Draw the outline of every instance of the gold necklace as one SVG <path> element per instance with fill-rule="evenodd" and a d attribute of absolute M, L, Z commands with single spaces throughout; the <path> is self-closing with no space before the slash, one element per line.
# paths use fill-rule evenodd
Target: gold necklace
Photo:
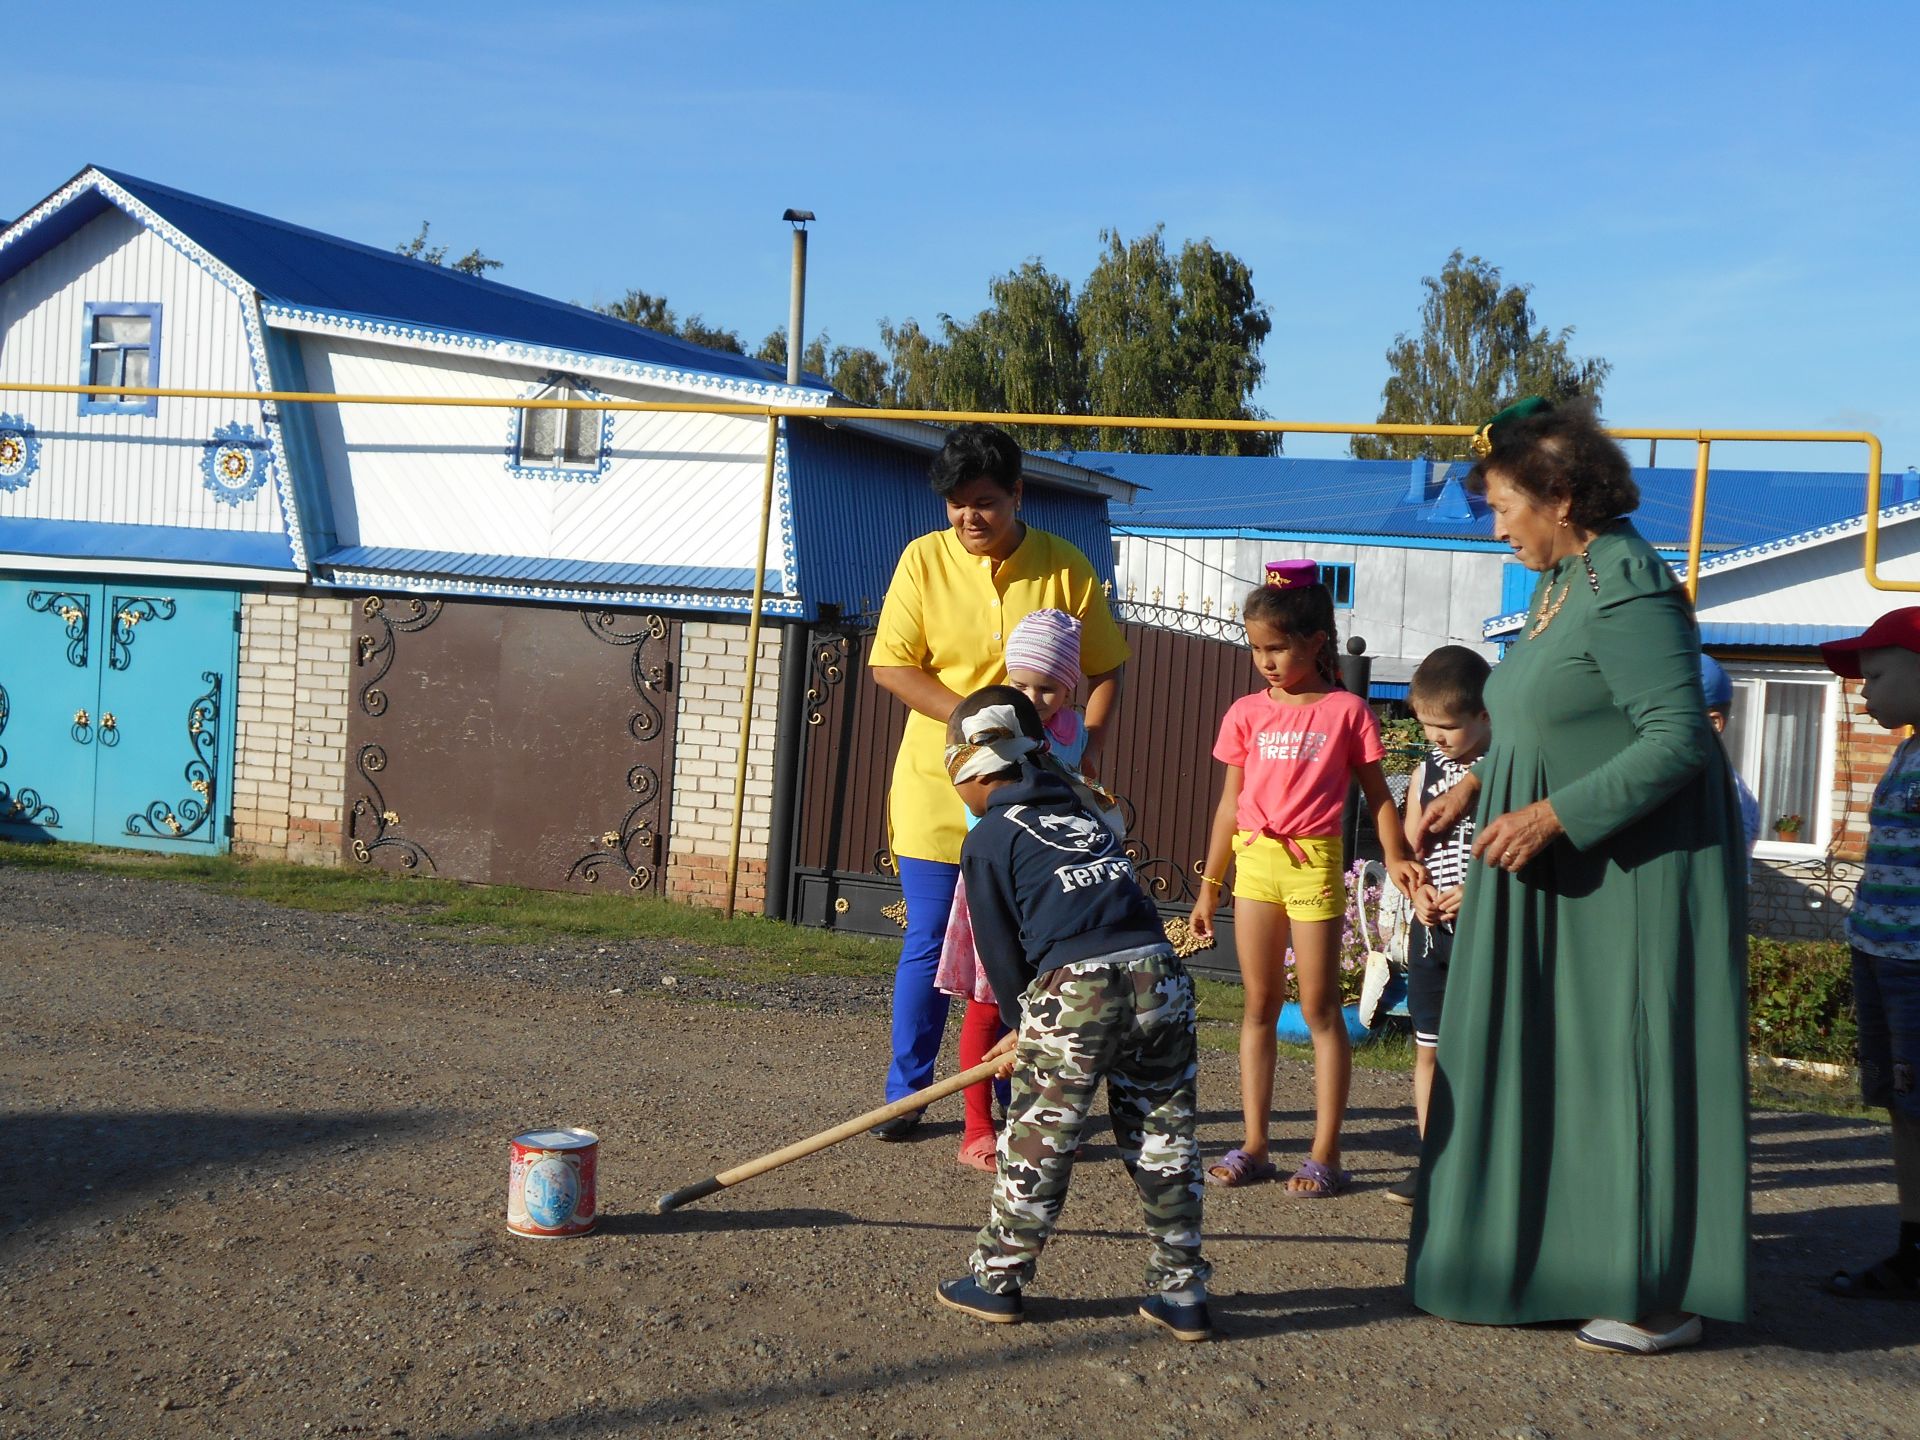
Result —
<path fill-rule="evenodd" d="M 1528 639 L 1537 638 L 1548 628 L 1566 601 L 1572 585 L 1568 582 L 1562 586 L 1557 597 L 1552 595 L 1550 584 L 1543 593 L 1545 601 L 1534 624 L 1528 631 Z"/>

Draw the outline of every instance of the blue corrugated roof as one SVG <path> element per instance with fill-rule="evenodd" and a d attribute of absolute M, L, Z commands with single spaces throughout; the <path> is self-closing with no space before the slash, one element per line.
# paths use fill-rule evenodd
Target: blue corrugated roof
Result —
<path fill-rule="evenodd" d="M 1492 530 L 1483 502 L 1460 491 L 1467 464 L 1435 462 L 1413 501 L 1414 462 L 1328 458 L 1175 456 L 1061 451 L 1059 458 L 1144 487 L 1134 503 L 1112 505 L 1114 526 L 1186 531 L 1331 532 L 1434 539 L 1488 540 Z M 1865 510 L 1864 475 L 1782 471 L 1716 470 L 1710 476 L 1705 543 L 1712 550 L 1752 544 L 1837 522 Z M 1643 502 L 1632 518 L 1648 541 L 1664 548 L 1686 544 L 1694 475 L 1690 468 L 1635 468 Z M 1889 475 L 1885 493 L 1893 497 L 1902 477 Z"/>
<path fill-rule="evenodd" d="M 585 585 L 638 589 L 707 590 L 735 592 L 751 590 L 755 574 L 749 567 L 670 566 L 586 561 L 545 557 L 491 555 L 397 547 L 345 546 L 320 556 L 316 564 L 331 569 L 378 571 L 405 575 L 458 577 L 559 587 Z M 774 569 L 767 576 L 768 593 L 779 593 L 783 584 L 781 573 Z"/>
<path fill-rule="evenodd" d="M 269 302 L 365 317 L 764 382 L 784 383 L 784 369 L 754 359 L 707 348 L 523 290 L 251 212 L 123 173 L 94 167 L 242 277 Z M 44 251 L 108 204 L 95 190 L 19 239 L 17 254 L 0 257 L 0 274 Z"/>
<path fill-rule="evenodd" d="M 1849 638 L 1861 632 L 1859 626 L 1831 625 L 1716 622 L 1701 623 L 1701 641 L 1704 646 L 1809 649 L 1830 641 Z"/>

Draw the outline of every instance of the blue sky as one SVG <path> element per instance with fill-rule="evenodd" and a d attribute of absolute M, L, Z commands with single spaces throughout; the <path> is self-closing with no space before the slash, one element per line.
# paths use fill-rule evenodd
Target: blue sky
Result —
<path fill-rule="evenodd" d="M 1171 242 L 1204 235 L 1247 260 L 1274 320 L 1260 404 L 1283 418 L 1366 421 L 1377 413 L 1386 346 L 1417 321 L 1420 286 L 1456 245 L 1532 285 L 1538 318 L 1615 363 L 1605 409 L 1616 424 L 1875 429 L 1891 471 L 1920 460 L 1920 7 L 1870 1 L 1836 9 L 1768 4 L 1201 5 L 635 4 L 401 6 L 105 3 L 87 10 L 24 5 L 11 15 L 1 214 L 18 214 L 92 161 L 374 244 L 400 243 L 426 218 L 457 254 L 474 244 L 507 263 L 496 279 L 582 302 L 643 286 L 756 340 L 786 319 L 787 205 L 815 210 L 807 328 L 875 345 L 877 319 L 969 314 L 984 304 L 988 278 L 1034 255 L 1076 281 L 1090 268 L 1102 226 L 1132 235 L 1164 221 Z M 1860 449 L 1715 447 L 1715 464 L 1859 469 Z M 1341 442 L 1298 438 L 1289 453 L 1337 453 Z"/>

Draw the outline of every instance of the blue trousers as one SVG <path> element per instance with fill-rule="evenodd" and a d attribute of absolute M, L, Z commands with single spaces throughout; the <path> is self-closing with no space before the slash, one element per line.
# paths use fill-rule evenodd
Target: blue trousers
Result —
<path fill-rule="evenodd" d="M 898 865 L 907 911 L 907 927 L 895 976 L 892 1016 L 892 1060 L 886 1079 L 885 1098 L 890 1103 L 932 1083 L 947 1020 L 949 997 L 935 988 L 935 977 L 959 872 L 958 865 L 901 857 Z"/>

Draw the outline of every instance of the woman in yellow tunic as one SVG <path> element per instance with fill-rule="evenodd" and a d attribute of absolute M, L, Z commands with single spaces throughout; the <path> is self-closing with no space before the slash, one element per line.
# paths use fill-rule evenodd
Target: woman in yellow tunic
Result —
<path fill-rule="evenodd" d="M 934 978 L 958 872 L 965 814 L 944 768 L 946 720 L 959 700 L 976 689 L 1006 681 L 1005 643 L 1019 619 L 1034 610 L 1054 607 L 1082 620 L 1081 663 L 1088 680 L 1086 773 L 1093 774 L 1119 691 L 1118 671 L 1130 653 L 1112 617 L 1101 581 L 1085 556 L 1068 542 L 1020 521 L 1021 450 L 1003 430 L 971 423 L 953 430 L 931 469 L 932 487 L 945 501 L 951 528 L 924 535 L 907 546 L 887 591 L 868 665 L 875 681 L 912 711 L 895 764 L 889 802 L 891 842 L 907 907 L 907 931 L 896 976 L 887 1100 L 896 1100 L 930 1083 L 947 1016 L 947 997 L 935 989 Z M 901 1139 L 919 1123 L 916 1114 L 877 1128 L 882 1139 Z"/>
<path fill-rule="evenodd" d="M 1477 803 L 1476 839 L 1449 974 L 1408 1269 L 1415 1304 L 1448 1319 L 1486 1323 L 1586 1320 L 1575 1339 L 1585 1348 L 1645 1355 L 1697 1342 L 1701 1315 L 1740 1321 L 1747 1314 L 1748 1170 L 1746 1134 L 1744 840 L 1730 768 L 1706 720 L 1693 611 L 1670 568 L 1623 518 L 1639 501 L 1628 463 L 1587 407 L 1532 400 L 1496 416 L 1476 476 L 1494 516 L 1494 531 L 1540 579 L 1524 631 L 1485 687 L 1493 741 L 1468 778 L 1428 810 L 1423 827 L 1436 834 Z"/>

